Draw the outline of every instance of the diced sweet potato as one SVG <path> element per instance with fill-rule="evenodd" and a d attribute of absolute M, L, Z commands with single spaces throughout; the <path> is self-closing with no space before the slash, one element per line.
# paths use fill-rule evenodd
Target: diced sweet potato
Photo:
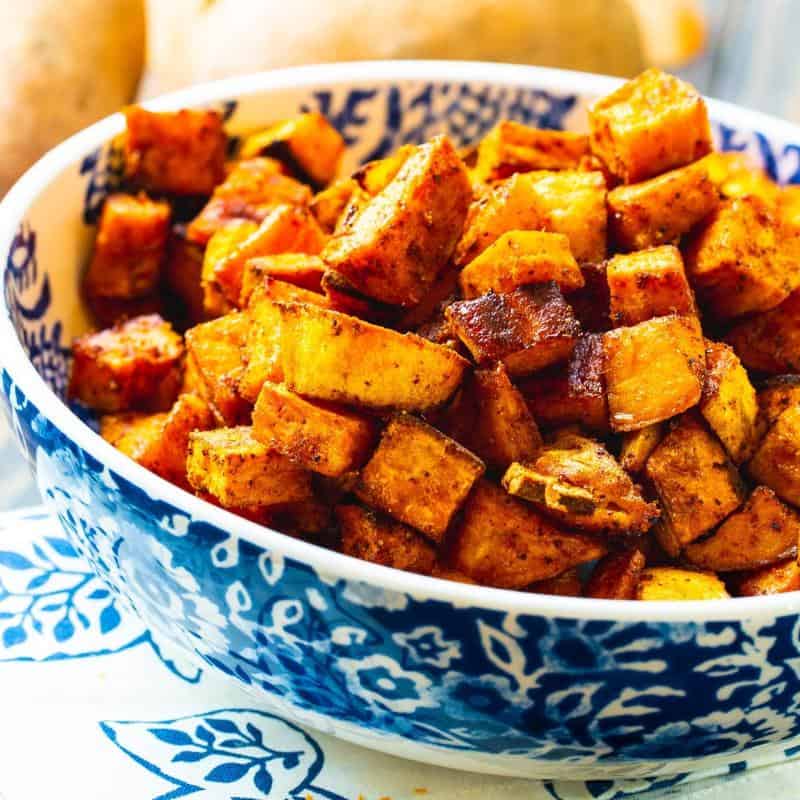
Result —
<path fill-rule="evenodd" d="M 103 329 L 115 326 L 136 317 L 156 315 L 166 318 L 168 314 L 168 310 L 164 295 L 157 292 L 140 298 L 125 300 L 85 295 L 87 305 L 91 313 L 91 318 L 97 328 Z"/>
<path fill-rule="evenodd" d="M 574 348 L 580 333 L 580 326 L 554 282 L 531 287 L 523 287 L 506 294 L 488 294 L 475 299 L 455 302 L 446 308 L 446 315 L 455 333 L 468 349 L 478 365 L 487 365 L 502 361 L 511 376 L 525 375 L 569 357 Z"/>
<path fill-rule="evenodd" d="M 401 414 L 393 417 L 383 434 L 379 445 L 361 472 L 356 494 L 366 503 L 421 531 L 437 543 L 441 541 L 454 515 L 463 504 L 473 485 L 483 473 L 485 468 L 481 460 L 453 440 L 413 416 Z"/>
<path fill-rule="evenodd" d="M 181 321 L 187 326 L 198 324 L 206 319 L 202 281 L 202 270 L 204 251 L 200 245 L 187 239 L 183 226 L 174 226 L 167 247 L 167 255 L 164 267 L 164 285 L 177 299 L 181 306 L 180 313 Z"/>
<path fill-rule="evenodd" d="M 724 584 L 714 573 L 671 567 L 651 567 L 643 570 L 639 578 L 635 599 L 642 601 L 682 601 L 726 599 L 730 597 Z"/>
<path fill-rule="evenodd" d="M 386 157 L 369 162 L 360 167 L 352 176 L 358 185 L 370 196 L 374 196 L 383 190 L 396 176 L 410 156 L 416 151 L 416 147 L 410 143 L 401 146 Z"/>
<path fill-rule="evenodd" d="M 450 398 L 460 384 L 468 362 L 451 349 L 434 344 L 412 334 L 401 334 L 334 311 L 295 303 L 274 303 L 280 315 L 280 362 L 285 384 L 295 392 L 313 398 L 358 405 L 376 409 L 424 410 L 440 406 Z"/>
<path fill-rule="evenodd" d="M 601 158 L 613 174 L 627 183 L 635 183 L 696 160 L 711 151 L 711 133 L 705 102 L 692 86 L 657 69 L 648 69 L 607 96 L 594 103 L 589 112 L 590 142 L 592 152 Z"/>
<path fill-rule="evenodd" d="M 179 486 L 188 487 L 186 472 L 186 460 L 190 433 L 199 430 L 206 430 L 214 426 L 214 417 L 206 401 L 189 393 L 179 396 L 170 411 L 147 415 L 140 412 L 126 412 L 101 417 L 100 434 L 115 447 L 146 468 Z"/>
<path fill-rule="evenodd" d="M 784 411 L 791 406 L 800 405 L 800 375 L 791 374 L 773 377 L 764 383 L 757 395 L 761 417 L 765 426 L 770 427 Z"/>
<path fill-rule="evenodd" d="M 793 292 L 774 309 L 752 316 L 737 323 L 727 334 L 726 340 L 734 349 L 744 365 L 751 370 L 772 374 L 800 372 L 800 289 Z"/>
<path fill-rule="evenodd" d="M 607 198 L 609 214 L 608 222 L 610 238 L 618 249 L 625 251 L 639 250 L 675 242 L 679 237 L 688 232 L 719 205 L 719 195 L 701 160 L 691 165 L 673 170 L 641 183 L 620 186 L 610 191 Z"/>
<path fill-rule="evenodd" d="M 574 568 L 562 573 L 555 577 L 532 583 L 527 589 L 528 592 L 542 594 L 570 597 L 581 597 L 583 593 L 583 585 L 578 570 Z"/>
<path fill-rule="evenodd" d="M 474 174 L 477 179 L 488 182 L 505 179 L 515 173 L 543 170 L 576 169 L 582 158 L 589 153 L 588 137 L 583 134 L 562 131 L 542 130 L 510 120 L 503 120 L 496 125 L 478 145 Z"/>
<path fill-rule="evenodd" d="M 462 572 L 437 562 L 434 566 L 431 575 L 440 579 L 453 581 L 464 584 L 477 585 L 477 582 Z"/>
<path fill-rule="evenodd" d="M 223 507 L 259 508 L 305 500 L 312 496 L 309 472 L 298 467 L 285 457 L 269 449 L 253 438 L 251 428 L 242 426 L 190 433 L 187 463 L 187 473 L 190 484 L 196 489 L 213 495 Z"/>
<path fill-rule="evenodd" d="M 217 264 L 258 230 L 257 224 L 248 220 L 237 220 L 218 230 L 211 237 L 205 249 L 201 273 L 201 284 L 206 315 L 213 317 L 225 314 L 232 310 L 233 305 L 228 299 L 222 287 L 217 280 L 215 272 Z"/>
<path fill-rule="evenodd" d="M 221 117 L 216 111 L 186 109 L 175 112 L 150 112 L 139 106 L 129 106 L 125 111 L 127 130 L 124 140 L 125 172 L 127 176 L 143 189 L 178 195 L 197 195 L 210 194 L 225 177 L 225 160 L 227 141 L 222 125 Z"/>
<path fill-rule="evenodd" d="M 594 568 L 586 586 L 585 595 L 590 598 L 601 599 L 631 600 L 635 598 L 640 576 L 646 562 L 644 554 L 636 548 L 632 548 L 622 551 L 608 554 L 599 561 Z"/>
<path fill-rule="evenodd" d="M 143 297 L 154 292 L 159 285 L 169 232 L 170 208 L 167 203 L 150 200 L 143 194 L 137 196 L 119 193 L 108 196 L 103 206 L 93 254 L 84 282 L 84 289 L 89 296 L 127 300 Z"/>
<path fill-rule="evenodd" d="M 327 298 L 327 304 L 333 310 L 381 324 L 391 324 L 401 312 L 398 307 L 385 304 L 363 294 L 341 274 L 327 268 L 322 277 L 321 286 Z"/>
<path fill-rule="evenodd" d="M 554 577 L 579 564 L 594 560 L 604 555 L 606 548 L 598 539 L 588 535 L 565 531 L 556 526 L 530 506 L 512 497 L 500 488 L 486 480 L 480 480 L 467 501 L 463 515 L 455 529 L 450 548 L 449 559 L 454 568 L 481 584 L 502 588 L 521 589 L 534 582 Z"/>
<path fill-rule="evenodd" d="M 242 278 L 242 288 L 238 304 L 242 309 L 247 306 L 253 290 L 266 276 L 295 285 L 301 288 L 315 292 L 321 292 L 321 283 L 326 264 L 317 256 L 303 253 L 287 253 L 252 258 L 245 262 Z"/>
<path fill-rule="evenodd" d="M 569 300 L 575 314 L 580 323 L 583 330 L 587 332 L 602 332 L 611 328 L 610 311 L 610 295 L 607 277 L 607 265 L 605 261 L 595 264 L 581 264 L 581 271 L 584 281 L 583 287 L 570 293 Z"/>
<path fill-rule="evenodd" d="M 616 431 L 632 431 L 672 417 L 697 404 L 700 399 L 705 376 L 705 344 L 697 319 L 692 317 L 664 316 L 645 321 L 633 326 L 618 328 L 602 335 L 606 364 L 606 377 L 611 428 Z"/>
<path fill-rule="evenodd" d="M 364 294 L 386 303 L 408 306 L 418 303 L 449 259 L 461 232 L 471 197 L 471 191 L 465 169 L 448 138 L 440 137 L 419 147 L 405 162 L 393 180 L 364 207 L 348 228 L 332 238 L 323 253 L 323 259 Z"/>
<path fill-rule="evenodd" d="M 793 505 L 800 506 L 800 437 L 800 405 L 794 405 L 785 410 L 777 419 L 762 440 L 749 465 L 749 471 L 754 479 L 774 490 L 777 495 Z"/>
<path fill-rule="evenodd" d="M 689 544 L 683 551 L 683 557 L 690 563 L 696 566 L 719 572 L 755 569 L 795 555 L 800 537 L 800 516 L 779 500 L 772 490 L 764 486 L 758 486 L 753 491 L 744 506 L 726 519 L 710 537 Z"/>
<path fill-rule="evenodd" d="M 796 270 L 789 269 L 782 251 L 781 230 L 772 208 L 755 195 L 724 201 L 707 219 L 693 235 L 685 250 L 686 270 L 702 304 L 707 307 L 720 319 L 727 319 L 749 313 L 766 311 L 779 305 L 798 284 L 799 277 Z"/>
<path fill-rule="evenodd" d="M 187 235 L 193 241 L 204 245 L 216 231 L 237 220 L 248 220 L 260 224 L 276 204 L 305 205 L 311 201 L 311 191 L 307 186 L 284 174 L 280 163 L 270 158 L 254 158 L 236 162 L 223 183 L 216 187 L 212 196 L 196 218 L 189 224 Z"/>
<path fill-rule="evenodd" d="M 764 596 L 796 591 L 800 591 L 800 567 L 795 559 L 791 558 L 766 567 L 761 568 L 741 577 L 736 586 L 736 594 L 743 597 L 752 596 Z"/>
<path fill-rule="evenodd" d="M 540 230 L 563 234 L 568 237 L 572 253 L 579 263 L 603 260 L 606 253 L 606 185 L 601 173 L 565 170 L 560 172 L 541 171 L 515 175 L 499 184 L 491 192 L 473 202 L 455 254 L 456 263 L 462 267 L 475 259 L 504 233 L 514 230 Z"/>
<path fill-rule="evenodd" d="M 637 474 L 644 470 L 647 460 L 664 435 L 664 425 L 660 423 L 655 423 L 640 429 L 623 434 L 619 459 L 622 467 L 631 474 Z"/>
<path fill-rule="evenodd" d="M 723 344 L 708 341 L 706 352 L 707 372 L 699 409 L 706 421 L 719 438 L 734 463 L 740 464 L 747 460 L 754 450 L 759 434 L 758 416 L 759 412 L 756 393 L 743 366 L 732 349 Z"/>
<path fill-rule="evenodd" d="M 533 460 L 526 463 L 514 462 L 507 470 L 502 481 L 504 487 L 509 493 L 532 503 L 567 526 L 589 531 L 603 531 L 634 534 L 647 531 L 659 515 L 657 505 L 646 502 L 628 475 L 600 443 L 579 435 L 567 434 L 557 437 L 553 443 L 544 445 Z"/>
<path fill-rule="evenodd" d="M 188 353 L 201 377 L 204 396 L 211 406 L 220 423 L 226 425 L 235 425 L 248 421 L 251 405 L 238 392 L 238 381 L 242 371 L 241 351 L 246 339 L 249 324 L 246 315 L 240 312 L 235 312 L 196 326 L 185 333 Z"/>
<path fill-rule="evenodd" d="M 270 527 L 289 535 L 309 540 L 326 547 L 339 546 L 338 533 L 335 529 L 333 510 L 327 502 L 320 498 L 315 497 L 306 500 L 270 507 Z"/>
<path fill-rule="evenodd" d="M 170 325 L 157 315 L 149 315 L 135 318 L 99 332 L 85 334 L 74 341 L 72 349 L 73 357 L 68 396 L 95 410 L 106 412 L 130 410 L 148 410 L 157 411 L 169 408 L 176 399 L 181 382 L 181 365 L 184 349 L 181 337 L 173 331 Z"/>
<path fill-rule="evenodd" d="M 680 251 L 671 244 L 651 249 L 615 256 L 607 262 L 607 278 L 609 286 L 611 319 L 613 324 L 622 326 L 633 325 L 655 317 L 662 317 L 672 314 L 691 315 L 696 313 L 695 300 L 687 279 Z"/>
<path fill-rule="evenodd" d="M 278 384 L 265 383 L 258 396 L 252 417 L 253 437 L 270 448 L 286 456 L 295 463 L 308 469 L 328 476 L 338 476 L 360 468 L 367 459 L 375 437 L 374 422 L 349 410 L 307 400 Z"/>
<path fill-rule="evenodd" d="M 509 231 L 501 236 L 462 270 L 459 280 L 463 296 L 469 300 L 491 292 L 507 293 L 521 286 L 554 281 L 562 291 L 567 292 L 582 287 L 584 282 L 582 274 L 569 248 L 569 240 L 562 234 L 533 231 Z"/>
<path fill-rule="evenodd" d="M 432 574 L 436 560 L 436 551 L 430 542 L 415 530 L 391 518 L 354 504 L 336 506 L 336 513 L 341 529 L 342 552 L 360 559 L 395 568 L 423 574 Z"/>
<path fill-rule="evenodd" d="M 310 112 L 283 121 L 249 137 L 242 143 L 241 154 L 244 159 L 259 155 L 277 158 L 295 175 L 315 188 L 322 188 L 335 177 L 345 146 L 343 138 L 322 113 Z"/>
<path fill-rule="evenodd" d="M 739 507 L 743 500 L 743 487 L 737 471 L 717 439 L 694 414 L 685 414 L 664 438 L 648 459 L 645 472 L 657 492 L 663 510 L 663 519 L 657 530 L 660 544 L 673 558 L 686 545 L 708 532 Z"/>
<path fill-rule="evenodd" d="M 711 181 L 724 198 L 733 198 L 754 195 L 771 204 L 779 199 L 780 189 L 775 182 L 770 179 L 764 171 L 755 165 L 749 155 L 741 152 L 712 152 L 698 162 L 707 172 Z"/>
<path fill-rule="evenodd" d="M 314 215 L 323 231 L 328 234 L 332 234 L 338 226 L 340 219 L 347 208 L 355 191 L 359 190 L 358 184 L 351 178 L 344 178 L 334 182 L 329 186 L 315 195 L 309 203 L 309 208 Z"/>
<path fill-rule="evenodd" d="M 592 430 L 604 432 L 608 430 L 608 406 L 604 372 L 604 361 L 602 337 L 598 334 L 585 334 L 580 336 L 566 367 L 560 366 L 540 372 L 522 382 L 520 388 L 535 419 L 540 423 L 549 427 L 558 427 L 569 424 L 578 423 Z"/>

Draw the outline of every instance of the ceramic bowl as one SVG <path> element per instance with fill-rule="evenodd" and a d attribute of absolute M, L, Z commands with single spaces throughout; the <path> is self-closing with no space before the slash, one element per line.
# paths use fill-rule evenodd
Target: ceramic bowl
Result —
<path fill-rule="evenodd" d="M 14 188 L 0 206 L 0 227 L 5 311 L 0 317 L 3 404 L 46 503 L 110 587 L 162 638 L 249 687 L 263 705 L 323 731 L 379 750 L 457 768 L 521 776 L 585 778 L 671 774 L 738 761 L 751 748 L 789 746 L 800 734 L 800 593 L 767 598 L 695 603 L 639 603 L 554 597 L 467 586 L 372 565 L 281 535 L 207 504 L 144 470 L 108 445 L 63 400 L 72 337 L 88 327 L 78 290 L 103 196 L 120 177 L 120 159 L 110 140 L 124 127 L 118 114 L 78 134 L 44 157 Z M 349 143 L 348 166 L 387 154 L 398 146 L 445 132 L 460 146 L 477 140 L 503 117 L 546 128 L 582 129 L 588 102 L 618 85 L 613 79 L 526 67 L 444 62 L 399 62 L 307 67 L 252 76 L 192 88 L 151 103 L 157 110 L 201 105 L 220 109 L 233 136 L 307 108 L 327 113 Z M 800 128 L 717 102 L 710 106 L 719 147 L 746 151 L 782 182 L 800 181 Z"/>

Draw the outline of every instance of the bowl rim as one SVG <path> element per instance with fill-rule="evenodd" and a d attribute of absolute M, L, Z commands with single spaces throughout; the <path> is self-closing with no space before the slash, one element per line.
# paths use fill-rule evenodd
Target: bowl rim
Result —
<path fill-rule="evenodd" d="M 771 596 L 707 601 L 669 601 L 647 602 L 554 596 L 472 585 L 407 572 L 367 562 L 286 535 L 216 507 L 155 475 L 111 446 L 74 413 L 39 376 L 20 343 L 10 317 L 4 292 L 0 292 L 0 366 L 8 372 L 13 382 L 56 428 L 99 462 L 152 495 L 174 505 L 193 520 L 203 520 L 262 547 L 312 567 L 318 573 L 406 594 L 417 600 L 445 602 L 459 608 L 473 607 L 519 615 L 572 619 L 673 624 L 765 618 L 800 612 L 800 591 Z M 523 65 L 476 62 L 400 60 L 350 62 L 289 67 L 199 84 L 142 102 L 154 111 L 196 106 L 272 91 L 364 83 L 379 85 L 397 81 L 421 81 L 493 84 L 583 95 L 604 95 L 623 83 L 622 79 L 588 73 Z M 6 254 L 29 207 L 56 176 L 124 128 L 123 116 L 116 112 L 73 135 L 41 157 L 12 187 L 0 204 L 0 253 Z M 759 131 L 778 141 L 800 143 L 800 126 L 718 100 L 708 100 L 711 119 Z"/>

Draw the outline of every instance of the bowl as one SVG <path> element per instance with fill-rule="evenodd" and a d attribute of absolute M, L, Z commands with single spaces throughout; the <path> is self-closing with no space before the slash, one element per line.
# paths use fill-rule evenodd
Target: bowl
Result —
<path fill-rule="evenodd" d="M 22 178 L 0 205 L 0 252 L 6 254 L 3 272 L 5 313 L 0 314 L 2 403 L 21 447 L 33 467 L 44 501 L 122 603 L 140 615 L 157 636 L 249 688 L 257 702 L 316 729 L 372 748 L 449 767 L 516 776 L 591 779 L 679 773 L 737 762 L 754 748 L 787 747 L 800 736 L 800 594 L 699 603 L 641 603 L 544 596 L 457 584 L 374 566 L 277 533 L 212 506 L 151 474 L 112 448 L 64 400 L 71 338 L 88 327 L 78 287 L 103 198 L 121 176 L 120 156 L 111 139 L 124 128 L 117 114 L 78 134 L 49 153 Z M 611 78 L 535 68 L 473 63 L 397 62 L 330 65 L 284 70 L 203 85 L 152 102 L 154 110 L 198 106 L 218 108 L 234 136 L 305 109 L 319 109 L 330 117 L 348 142 L 348 167 L 444 131 L 460 146 L 475 141 L 505 116 L 544 128 L 582 128 L 588 102 L 619 85 Z M 745 151 L 782 182 L 800 181 L 800 128 L 712 100 L 709 106 L 719 147 Z"/>

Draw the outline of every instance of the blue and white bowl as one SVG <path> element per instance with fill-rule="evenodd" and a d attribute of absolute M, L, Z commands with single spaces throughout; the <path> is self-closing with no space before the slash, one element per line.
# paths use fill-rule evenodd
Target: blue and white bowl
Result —
<path fill-rule="evenodd" d="M 124 126 L 118 114 L 69 139 L 34 166 L 0 205 L 0 252 L 6 254 L 3 277 L 5 312 L 0 317 L 3 407 L 36 474 L 40 492 L 80 550 L 119 596 L 160 636 L 249 687 L 261 703 L 308 725 L 372 748 L 452 767 L 531 777 L 598 778 L 667 775 L 739 761 L 752 748 L 790 746 L 800 735 L 800 594 L 700 603 L 636 603 L 541 596 L 451 583 L 369 564 L 281 535 L 218 509 L 163 481 L 117 452 L 63 402 L 71 339 L 88 327 L 78 291 L 101 201 L 119 178 L 120 161 L 109 142 Z M 294 69 L 216 83 L 171 95 L 152 104 L 157 110 L 207 105 L 224 111 L 230 134 L 240 134 L 304 109 L 319 109 L 329 116 L 348 142 L 348 167 L 444 131 L 460 146 L 476 140 L 505 116 L 542 127 L 581 129 L 589 102 L 618 84 L 612 79 L 527 67 L 445 62 L 355 63 Z M 719 147 L 746 151 L 782 182 L 800 181 L 800 128 L 716 102 L 710 105 Z"/>

